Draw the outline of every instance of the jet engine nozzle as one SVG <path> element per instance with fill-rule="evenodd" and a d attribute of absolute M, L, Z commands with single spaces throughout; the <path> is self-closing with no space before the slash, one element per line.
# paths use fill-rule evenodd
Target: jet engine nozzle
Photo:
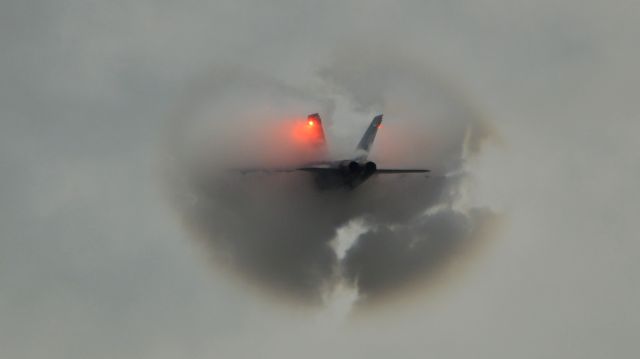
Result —
<path fill-rule="evenodd" d="M 370 175 L 374 173 L 377 169 L 377 166 L 375 162 L 369 161 L 364 165 L 364 169 L 365 175 Z"/>
<path fill-rule="evenodd" d="M 351 161 L 348 165 L 349 172 L 353 174 L 359 173 L 361 170 L 361 166 L 358 162 L 354 161 Z"/>
<path fill-rule="evenodd" d="M 342 161 L 339 166 L 339 167 L 343 173 L 350 175 L 356 175 L 362 172 L 363 166 L 362 168 L 361 164 L 356 161 Z"/>

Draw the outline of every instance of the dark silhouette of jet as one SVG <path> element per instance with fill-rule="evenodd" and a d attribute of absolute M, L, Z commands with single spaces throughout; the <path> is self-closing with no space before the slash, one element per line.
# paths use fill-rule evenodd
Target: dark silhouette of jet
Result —
<path fill-rule="evenodd" d="M 378 130 L 381 126 L 383 115 L 379 114 L 373 118 L 357 146 L 353 157 L 339 160 L 316 161 L 289 168 L 240 169 L 241 173 L 260 172 L 270 173 L 275 172 L 289 172 L 300 171 L 310 173 L 314 178 L 315 182 L 319 189 L 337 189 L 341 188 L 354 189 L 376 174 L 389 174 L 428 173 L 429 169 L 398 169 L 378 168 L 375 162 L 368 160 L 368 156 Z M 306 125 L 310 133 L 310 140 L 313 146 L 321 150 L 326 150 L 326 144 L 321 117 L 316 113 L 308 116 Z"/>

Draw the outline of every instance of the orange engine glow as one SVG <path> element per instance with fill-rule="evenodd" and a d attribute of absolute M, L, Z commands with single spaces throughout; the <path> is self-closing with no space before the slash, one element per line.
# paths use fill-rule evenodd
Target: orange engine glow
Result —
<path fill-rule="evenodd" d="M 314 126 L 315 124 L 316 123 L 312 120 L 309 120 L 308 123 L 309 126 Z"/>

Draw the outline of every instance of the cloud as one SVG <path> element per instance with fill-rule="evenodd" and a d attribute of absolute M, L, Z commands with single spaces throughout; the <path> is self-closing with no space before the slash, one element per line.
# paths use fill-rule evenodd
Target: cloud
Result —
<path fill-rule="evenodd" d="M 453 256 L 462 255 L 477 241 L 481 240 L 488 226 L 496 220 L 496 215 L 488 208 L 474 208 L 467 212 L 448 210 L 442 210 L 435 213 L 420 216 L 415 220 L 397 226 L 376 226 L 359 236 L 356 242 L 348 251 L 343 263 L 343 276 L 357 288 L 361 303 L 377 299 L 390 292 L 405 289 L 409 285 L 440 274 L 440 270 Z"/>
<path fill-rule="evenodd" d="M 356 288 L 362 297 L 384 296 L 390 288 L 402 288 L 424 274 L 434 273 L 440 264 L 476 239 L 477 229 L 493 216 L 490 210 L 459 206 L 467 175 L 464 170 L 465 160 L 479 151 L 481 143 L 492 135 L 479 113 L 440 78 L 426 68 L 396 56 L 376 56 L 376 51 L 351 49 L 336 52 L 335 59 L 317 71 L 324 85 L 315 93 L 291 86 L 252 71 L 221 69 L 200 83 L 173 130 L 175 165 L 172 178 L 174 199 L 189 226 L 210 251 L 216 263 L 223 263 L 261 288 L 310 303 L 320 303 L 337 284 L 345 280 Z M 433 169 L 433 175 L 426 180 L 422 175 L 375 177 L 354 191 L 318 191 L 306 173 L 240 175 L 229 168 L 282 166 L 307 160 L 292 140 L 287 127 L 308 113 L 319 112 L 325 117 L 329 133 L 342 133 L 345 141 L 330 139 L 330 144 L 337 148 L 346 148 L 361 135 L 357 124 L 332 120 L 337 103 L 348 103 L 347 108 L 337 108 L 350 118 L 384 112 L 389 124 L 380 134 L 372 156 L 382 166 L 418 166 Z M 344 259 L 338 258 L 332 246 L 338 230 L 354 220 L 363 220 L 368 229 L 348 251 Z"/>

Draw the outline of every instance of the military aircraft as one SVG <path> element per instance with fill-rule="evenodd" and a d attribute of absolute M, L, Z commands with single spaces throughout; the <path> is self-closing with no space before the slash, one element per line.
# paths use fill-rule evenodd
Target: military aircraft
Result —
<path fill-rule="evenodd" d="M 368 156 L 378 130 L 382 125 L 383 114 L 374 117 L 357 146 L 354 156 L 348 159 L 321 161 L 316 161 L 290 168 L 254 169 L 241 169 L 241 173 L 256 172 L 290 172 L 299 171 L 309 173 L 313 176 L 317 187 L 322 190 L 343 188 L 354 189 L 373 176 L 383 174 L 395 174 L 426 173 L 431 171 L 427 169 L 398 169 L 378 168 L 375 162 L 368 160 Z M 318 113 L 307 116 L 306 129 L 310 135 L 309 140 L 318 151 L 325 151 L 326 143 L 322 121 Z"/>

